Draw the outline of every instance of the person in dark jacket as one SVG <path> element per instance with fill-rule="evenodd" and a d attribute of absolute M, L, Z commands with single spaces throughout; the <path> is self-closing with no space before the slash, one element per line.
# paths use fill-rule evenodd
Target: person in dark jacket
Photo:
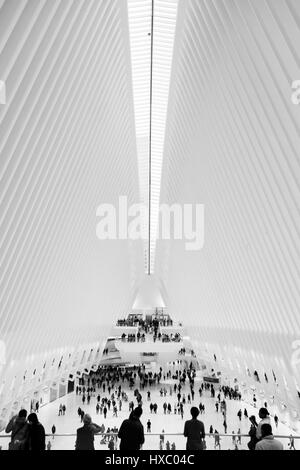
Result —
<path fill-rule="evenodd" d="M 191 410 L 192 419 L 185 422 L 184 431 L 184 435 L 187 439 L 186 450 L 203 450 L 203 442 L 205 438 L 205 430 L 203 422 L 199 421 L 197 418 L 199 414 L 199 409 L 195 407 L 192 407 Z"/>
<path fill-rule="evenodd" d="M 95 450 L 94 445 L 94 435 L 101 432 L 101 427 L 96 424 L 92 423 L 92 420 L 89 414 L 84 414 L 83 421 L 84 425 L 80 428 L 77 429 L 77 437 L 75 447 L 76 450 Z"/>
<path fill-rule="evenodd" d="M 128 419 L 124 420 L 121 425 L 118 435 L 118 438 L 121 440 L 120 445 L 120 450 L 140 450 L 145 441 L 144 436 L 144 429 L 142 423 L 140 422 L 140 418 L 143 412 L 141 407 L 139 406 L 132 411 Z"/>
<path fill-rule="evenodd" d="M 7 426 L 5 430 L 6 434 L 11 432 L 11 441 L 9 444 L 9 450 L 28 450 L 29 426 L 26 419 L 27 417 L 27 411 L 23 409 L 19 412 L 18 416 L 14 416 L 10 421 Z"/>
<path fill-rule="evenodd" d="M 256 419 L 254 415 L 253 415 L 249 418 L 251 425 L 249 432 L 250 440 L 247 445 L 250 451 L 251 450 L 255 450 L 256 443 L 258 442 L 256 435 L 258 425 Z"/>
<path fill-rule="evenodd" d="M 29 429 L 29 450 L 36 451 L 44 451 L 46 446 L 45 430 L 43 426 L 38 420 L 37 416 L 35 413 L 31 413 L 28 417 Z"/>

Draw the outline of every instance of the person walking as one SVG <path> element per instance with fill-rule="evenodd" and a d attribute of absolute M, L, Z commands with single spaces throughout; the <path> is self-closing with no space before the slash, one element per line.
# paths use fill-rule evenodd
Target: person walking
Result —
<path fill-rule="evenodd" d="M 218 432 L 215 428 L 214 436 L 215 442 L 214 446 L 215 450 L 217 447 L 220 451 L 221 450 L 220 437 Z"/>
<path fill-rule="evenodd" d="M 163 429 L 161 434 L 160 435 L 160 440 L 162 444 L 164 444 L 165 438 L 164 432 L 165 433 L 164 429 Z"/>
<path fill-rule="evenodd" d="M 242 443 L 241 433 L 241 429 L 239 428 L 237 432 L 237 443 L 241 445 Z"/>
<path fill-rule="evenodd" d="M 115 449 L 115 443 L 114 438 L 112 435 L 108 443 L 108 447 L 110 451 L 116 450 Z"/>
<path fill-rule="evenodd" d="M 292 434 L 291 433 L 289 440 L 289 450 L 296 450 L 295 445 L 295 440 Z"/>
<path fill-rule="evenodd" d="M 118 437 L 121 441 L 120 444 L 120 450 L 140 450 L 145 441 L 144 434 L 144 429 L 142 424 L 140 418 L 143 412 L 142 407 L 136 407 L 131 413 L 128 419 L 124 420 L 122 423 L 118 433 Z"/>
<path fill-rule="evenodd" d="M 197 419 L 199 414 L 199 409 L 193 406 L 190 411 L 191 413 L 192 419 L 185 422 L 184 431 L 184 435 L 187 439 L 186 450 L 203 450 L 203 442 L 205 438 L 205 430 L 203 422 Z"/>

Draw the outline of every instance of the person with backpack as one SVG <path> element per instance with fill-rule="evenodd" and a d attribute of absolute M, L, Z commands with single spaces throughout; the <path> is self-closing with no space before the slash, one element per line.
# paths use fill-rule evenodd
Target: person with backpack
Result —
<path fill-rule="evenodd" d="M 9 444 L 9 450 L 28 450 L 29 446 L 29 425 L 26 420 L 27 416 L 27 411 L 24 409 L 22 409 L 17 416 L 13 417 L 8 424 L 5 430 L 6 433 L 11 433 L 11 441 Z"/>

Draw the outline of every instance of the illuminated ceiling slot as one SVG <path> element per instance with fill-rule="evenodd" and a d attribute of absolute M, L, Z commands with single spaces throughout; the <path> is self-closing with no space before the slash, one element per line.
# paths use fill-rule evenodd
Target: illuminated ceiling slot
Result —
<path fill-rule="evenodd" d="M 141 201 L 147 209 L 147 218 L 143 222 L 146 271 L 151 274 L 154 269 L 158 216 L 160 196 L 161 175 L 169 94 L 174 42 L 177 14 L 177 0 L 128 0 L 128 6 L 131 52 L 133 89 L 137 146 L 139 165 L 139 173 Z M 151 179 L 151 194 L 149 197 L 149 183 Z M 151 32 L 153 26 L 153 41 L 151 41 Z M 149 212 L 149 199 L 151 201 Z M 149 141 L 151 134 L 151 146 Z M 151 166 L 149 163 L 151 156 Z"/>

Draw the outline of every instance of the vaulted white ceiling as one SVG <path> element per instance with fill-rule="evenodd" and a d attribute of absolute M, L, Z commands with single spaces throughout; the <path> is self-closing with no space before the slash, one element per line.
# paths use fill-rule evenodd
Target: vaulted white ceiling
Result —
<path fill-rule="evenodd" d="M 246 375 L 246 366 L 272 377 L 272 369 L 276 371 L 282 394 L 281 399 L 299 408 L 296 386 L 300 389 L 299 339 L 300 335 L 299 243 L 300 223 L 299 212 L 300 150 L 300 108 L 292 102 L 292 84 L 300 75 L 300 2 L 291 0 L 201 0 L 180 2 L 175 48 L 176 52 L 172 74 L 164 159 L 161 200 L 165 203 L 200 203 L 205 205 L 205 242 L 202 251 L 186 252 L 184 241 L 159 242 L 155 273 L 163 279 L 169 294 L 171 312 L 186 320 L 199 352 L 212 360 L 214 351 L 220 359 L 219 366 L 255 385 L 255 381 Z M 259 387 L 270 395 L 274 395 L 274 386 L 263 381 Z"/>
<path fill-rule="evenodd" d="M 54 379 L 58 373 L 66 376 L 92 363 L 114 320 L 128 310 L 137 283 L 144 271 L 142 242 L 100 241 L 96 235 L 96 209 L 102 203 L 118 204 L 119 195 L 127 195 L 129 204 L 139 201 L 139 189 L 131 74 L 127 3 L 119 0 L 8 0 L 0 3 L 0 79 L 6 83 L 6 105 L 0 105 L 0 224 L 0 339 L 6 346 L 5 364 L 2 369 L 0 388 L 1 402 L 16 397 L 24 397 L 26 391 L 41 385 L 41 376 Z M 64 359 L 63 368 L 57 369 L 62 355 Z M 88 352 L 92 349 L 91 359 Z"/>

